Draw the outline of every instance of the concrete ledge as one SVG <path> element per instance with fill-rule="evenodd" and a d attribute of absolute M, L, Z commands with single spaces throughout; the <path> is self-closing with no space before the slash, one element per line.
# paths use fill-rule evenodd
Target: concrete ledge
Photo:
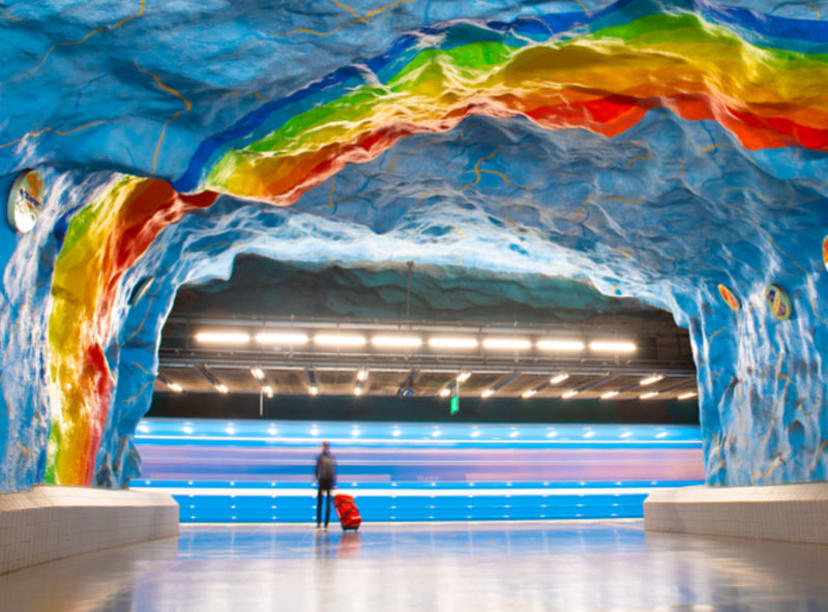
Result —
<path fill-rule="evenodd" d="M 78 554 L 171 536 L 178 535 L 179 505 L 166 493 L 51 486 L 39 486 L 30 491 L 0 495 L 0 574 L 36 564 Z"/>
<path fill-rule="evenodd" d="M 828 482 L 800 484 L 744 487 L 718 487 L 696 486 L 653 492 L 644 502 L 645 530 L 764 539 L 784 541 L 828 544 Z"/>

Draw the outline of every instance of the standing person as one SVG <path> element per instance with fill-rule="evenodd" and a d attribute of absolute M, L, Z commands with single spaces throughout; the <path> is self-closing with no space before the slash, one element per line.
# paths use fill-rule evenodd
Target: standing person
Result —
<path fill-rule="evenodd" d="M 331 489 L 335 488 L 336 484 L 336 462 L 330 451 L 330 444 L 326 441 L 322 443 L 322 450 L 317 458 L 315 475 L 318 483 L 317 508 L 317 530 L 320 526 L 321 522 L 321 516 L 323 492 L 327 492 L 327 504 L 324 527 L 327 531 L 330 516 L 331 506 Z"/>

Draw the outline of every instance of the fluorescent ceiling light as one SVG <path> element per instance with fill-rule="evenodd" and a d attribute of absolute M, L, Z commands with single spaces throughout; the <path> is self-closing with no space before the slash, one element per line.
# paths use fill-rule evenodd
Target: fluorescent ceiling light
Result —
<path fill-rule="evenodd" d="M 483 398 L 487 398 L 493 395 L 494 391 L 491 389 L 486 389 L 481 393 L 481 397 Z"/>
<path fill-rule="evenodd" d="M 374 336 L 371 341 L 375 347 L 388 348 L 416 348 L 422 346 L 422 338 L 415 336 L 392 336 Z"/>
<path fill-rule="evenodd" d="M 642 386 L 650 385 L 663 379 L 665 376 L 658 374 L 653 375 L 645 378 L 641 380 L 639 384 Z"/>
<path fill-rule="evenodd" d="M 636 351 L 636 346 L 634 343 L 625 341 L 594 341 L 589 344 L 590 350 L 596 352 L 630 353 Z"/>
<path fill-rule="evenodd" d="M 566 391 L 562 396 L 562 398 L 567 399 L 575 396 L 580 392 L 577 390 L 573 390 Z"/>
<path fill-rule="evenodd" d="M 641 395 L 639 398 L 643 400 L 651 398 L 656 396 L 660 394 L 654 390 L 653 392 L 649 392 Z"/>
<path fill-rule="evenodd" d="M 357 371 L 357 373 L 356 377 L 358 381 L 364 381 L 368 378 L 368 373 L 367 369 L 363 368 L 362 368 Z"/>
<path fill-rule="evenodd" d="M 228 394 L 229 390 L 227 386 L 223 384 L 219 384 L 215 386 L 215 388 L 219 393 L 224 394 Z"/>
<path fill-rule="evenodd" d="M 606 392 L 599 397 L 602 399 L 609 399 L 618 395 L 619 395 L 619 391 L 615 390 L 611 390 L 611 391 Z"/>
<path fill-rule="evenodd" d="M 567 373 L 560 373 L 555 376 L 551 378 L 550 379 L 550 384 L 554 384 L 552 385 L 558 384 L 568 379 L 571 376 Z"/>
<path fill-rule="evenodd" d="M 329 346 L 363 346 L 366 342 L 365 336 L 353 335 L 327 334 L 319 334 L 314 337 L 314 341 L 316 344 Z"/>
<path fill-rule="evenodd" d="M 546 350 L 564 352 L 579 352 L 584 350 L 586 346 L 583 341 L 575 340 L 553 339 L 546 339 L 537 341 L 537 348 L 541 350 Z"/>
<path fill-rule="evenodd" d="M 265 376 L 265 375 L 264 371 L 260 368 L 258 367 L 254 367 L 250 369 L 251 375 L 258 380 L 263 380 Z"/>
<path fill-rule="evenodd" d="M 697 396 L 697 392 L 690 392 L 679 395 L 678 398 L 680 400 L 689 399 Z"/>
<path fill-rule="evenodd" d="M 439 395 L 441 397 L 448 397 L 450 394 L 450 390 L 448 387 L 444 387 L 444 388 L 440 390 Z"/>
<path fill-rule="evenodd" d="M 260 344 L 304 344 L 308 342 L 308 337 L 306 334 L 297 332 L 262 332 L 255 335 L 256 342 Z"/>
<path fill-rule="evenodd" d="M 525 391 L 521 396 L 525 399 L 529 398 L 533 396 L 537 393 L 537 389 L 532 389 Z"/>
<path fill-rule="evenodd" d="M 250 341 L 250 337 L 247 333 L 239 332 L 198 332 L 195 336 L 196 341 L 201 343 L 222 344 L 245 344 Z"/>
<path fill-rule="evenodd" d="M 461 383 L 464 382 L 470 378 L 471 374 L 470 372 L 462 372 L 457 375 L 456 380 Z"/>
<path fill-rule="evenodd" d="M 429 346 L 433 348 L 443 348 L 466 349 L 475 348 L 479 345 L 477 339 L 468 336 L 466 337 L 433 337 L 428 340 Z"/>
<path fill-rule="evenodd" d="M 482 343 L 484 348 L 498 350 L 526 350 L 531 347 L 531 343 L 529 340 L 520 338 L 501 338 L 489 337 L 484 339 Z"/>
<path fill-rule="evenodd" d="M 167 385 L 169 389 L 177 393 L 181 393 L 183 391 L 183 387 L 179 384 L 174 382 L 172 382 Z"/>
<path fill-rule="evenodd" d="M 309 388 L 309 392 L 312 394 L 310 395 L 317 395 L 319 392 L 318 386 L 314 385 L 313 385 Z"/>

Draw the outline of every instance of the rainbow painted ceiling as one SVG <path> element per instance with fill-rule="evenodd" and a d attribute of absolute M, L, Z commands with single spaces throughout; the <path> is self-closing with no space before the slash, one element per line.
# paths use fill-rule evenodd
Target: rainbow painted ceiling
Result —
<path fill-rule="evenodd" d="M 828 345 L 828 274 L 820 250 L 828 225 L 828 28 L 813 2 L 745 7 L 692 2 L 494 3 L 397 1 L 386 6 L 358 3 L 204 5 L 196 2 L 160 6 L 142 1 L 89 7 L 51 2 L 3 6 L 0 19 L 7 60 L 0 69 L 0 169 L 2 193 L 24 168 L 39 168 L 46 181 L 43 209 L 32 233 L 15 234 L 5 226 L 0 253 L 5 270 L 0 310 L 3 332 L 0 490 L 19 490 L 41 481 L 116 486 L 139 470 L 131 434 L 151 399 L 160 329 L 180 284 L 228 275 L 235 254 L 252 252 L 283 260 L 351 263 L 413 260 L 584 279 L 608 294 L 635 296 L 669 310 L 693 335 L 710 484 L 823 480 L 828 468 L 828 407 L 824 362 Z M 770 283 L 789 294 L 793 316 L 781 321 L 765 303 Z M 133 288 L 148 281 L 151 290 L 132 300 Z M 733 293 L 730 307 L 718 285 Z"/>

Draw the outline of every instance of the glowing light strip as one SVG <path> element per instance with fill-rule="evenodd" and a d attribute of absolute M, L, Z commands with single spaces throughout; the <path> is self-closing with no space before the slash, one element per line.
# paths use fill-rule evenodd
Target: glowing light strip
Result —
<path fill-rule="evenodd" d="M 419 337 L 413 336 L 374 336 L 371 341 L 374 346 L 386 348 L 387 347 L 412 348 L 420 347 L 422 345 L 422 341 Z"/>
<path fill-rule="evenodd" d="M 609 352 L 628 353 L 636 351 L 636 345 L 631 342 L 603 341 L 594 341 L 589 344 L 590 350 L 596 352 Z"/>
<path fill-rule="evenodd" d="M 324 346 L 341 346 L 345 347 L 354 346 L 361 346 L 365 345 L 367 341 L 364 336 L 345 334 L 319 334 L 314 337 L 314 343 Z"/>
<path fill-rule="evenodd" d="M 484 348 L 494 350 L 526 350 L 531 348 L 531 343 L 528 339 L 518 338 L 493 338 L 485 338 L 482 343 Z"/>
<path fill-rule="evenodd" d="M 305 333 L 291 332 L 260 332 L 255 337 L 256 342 L 262 344 L 303 344 L 308 342 L 308 337 Z"/>
<path fill-rule="evenodd" d="M 477 339 L 470 337 L 433 337 L 428 340 L 429 346 L 433 348 L 466 349 L 476 348 L 479 345 Z"/>
<path fill-rule="evenodd" d="M 245 344 L 250 341 L 250 337 L 248 334 L 241 332 L 198 332 L 195 336 L 196 341 L 201 343 L 218 344 Z"/>
<path fill-rule="evenodd" d="M 701 440 L 661 440 L 657 439 L 641 440 L 634 440 L 626 438 L 615 440 L 576 439 L 548 438 L 541 440 L 516 440 L 511 438 L 506 440 L 481 439 L 477 437 L 472 438 L 470 433 L 470 439 L 435 439 L 429 435 L 418 439 L 339 437 L 325 437 L 332 443 L 353 445 L 357 444 L 422 444 L 427 440 L 430 446 L 441 446 L 451 444 L 507 444 L 511 445 L 520 444 L 540 444 L 551 446 L 577 444 L 596 445 L 594 444 L 637 445 L 670 444 L 701 445 Z M 134 438 L 143 440 L 220 441 L 237 441 L 279 443 L 319 444 L 322 436 L 289 438 L 277 436 L 270 437 L 234 436 L 182 436 L 143 434 L 138 433 Z"/>
<path fill-rule="evenodd" d="M 530 489 L 510 488 L 490 489 L 486 488 L 430 489 L 407 489 L 403 488 L 381 489 L 339 487 L 355 498 L 360 497 L 463 497 L 467 498 L 482 497 L 502 497 L 508 495 L 513 498 L 531 496 L 549 497 L 572 496 L 576 497 L 607 496 L 621 497 L 631 495 L 647 495 L 656 491 L 670 490 L 670 487 L 626 488 L 621 487 L 611 488 L 547 488 Z M 316 487 L 290 488 L 238 488 L 170 487 L 140 486 L 141 491 L 156 491 L 179 496 L 249 497 L 258 496 L 273 498 L 286 497 L 317 497 Z"/>
<path fill-rule="evenodd" d="M 573 340 L 554 340 L 548 339 L 546 340 L 539 340 L 537 343 L 537 348 L 541 350 L 559 351 L 566 352 L 578 352 L 583 351 L 586 347 L 584 342 Z"/>

